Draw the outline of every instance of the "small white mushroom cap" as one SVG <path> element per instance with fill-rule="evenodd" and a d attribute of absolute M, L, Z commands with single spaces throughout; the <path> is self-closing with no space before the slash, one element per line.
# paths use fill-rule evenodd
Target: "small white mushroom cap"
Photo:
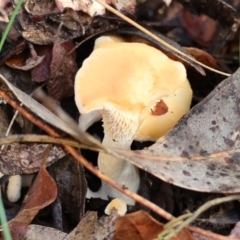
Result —
<path fill-rule="evenodd" d="M 125 215 L 125 214 L 127 211 L 127 205 L 125 201 L 117 198 L 114 199 L 109 203 L 105 209 L 105 214 L 110 215 L 112 210 L 115 208 L 116 209 L 118 214 L 121 216 Z"/>

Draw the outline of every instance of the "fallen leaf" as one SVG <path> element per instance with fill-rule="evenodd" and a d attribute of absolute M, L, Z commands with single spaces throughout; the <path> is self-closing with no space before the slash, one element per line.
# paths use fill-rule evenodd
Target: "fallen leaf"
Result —
<path fill-rule="evenodd" d="M 34 56 L 30 55 L 29 57 L 29 53 L 22 53 L 18 55 L 13 56 L 5 62 L 5 64 L 12 68 L 19 69 L 25 71 L 31 70 L 33 68 L 40 64 L 43 60 L 45 56 Z"/>
<path fill-rule="evenodd" d="M 53 165 L 56 177 L 55 178 L 58 189 L 58 195 L 62 205 L 65 210 L 70 214 L 71 218 L 78 222 L 82 219 L 85 209 L 85 198 L 87 190 L 87 184 L 85 178 L 83 166 L 71 156 L 68 155 Z"/>
<path fill-rule="evenodd" d="M 172 130 L 147 149 L 139 151 L 125 152 L 121 150 L 117 150 L 121 155 L 125 159 L 165 181 L 182 187 L 198 191 L 228 193 L 233 193 L 240 192 L 240 187 L 239 183 L 240 175 L 240 124 L 239 120 L 240 108 L 240 100 L 239 96 L 240 88 L 240 69 L 234 74 L 221 83 L 201 102 L 192 109 L 188 114 L 184 116 Z"/>
<path fill-rule="evenodd" d="M 65 97 L 68 97 L 73 95 L 73 85 L 76 73 L 78 69 L 77 65 L 75 61 L 75 56 L 74 52 L 70 54 L 67 54 L 73 49 L 74 45 L 72 40 L 65 42 L 59 42 L 59 40 L 55 40 L 52 52 L 52 58 L 50 66 L 50 77 L 48 82 L 47 83 L 47 87 L 49 95 L 54 98 L 58 100 L 60 100 Z"/>
<path fill-rule="evenodd" d="M 14 229 L 14 225 L 22 225 L 26 226 L 26 225 L 30 224 L 33 219 L 39 211 L 41 209 L 42 209 L 47 206 L 55 200 L 57 196 L 57 187 L 55 182 L 50 175 L 47 170 L 43 167 L 42 167 L 39 172 L 36 178 L 30 188 L 23 202 L 22 208 L 15 218 L 10 222 L 10 226 Z"/>
<path fill-rule="evenodd" d="M 29 174 L 38 171 L 42 164 L 42 161 L 44 154 L 45 149 L 50 145 L 48 144 L 40 144 L 36 143 L 30 144 L 20 144 L 16 143 L 14 144 L 10 144 L 3 149 L 0 150 L 0 171 L 4 174 L 10 175 L 21 174 Z M 49 154 L 47 161 L 48 166 L 52 164 L 58 160 L 66 155 L 66 153 L 61 146 L 53 146 Z"/>
<path fill-rule="evenodd" d="M 189 47 L 184 47 L 185 50 L 189 53 L 198 61 L 204 64 L 213 68 L 217 68 L 217 64 L 215 59 L 208 53 L 207 52 L 197 48 Z"/>
<path fill-rule="evenodd" d="M 31 72 L 32 80 L 36 82 L 44 82 L 48 80 L 50 75 L 50 65 L 52 57 L 52 46 L 39 46 L 36 48 L 36 52 L 37 52 L 39 56 L 45 56 L 44 61 L 43 61 L 37 66 L 31 70 Z"/>
<path fill-rule="evenodd" d="M 123 240 L 127 239 L 136 240 L 151 240 L 156 238 L 158 234 L 162 233 L 163 227 L 164 225 L 160 223 L 153 218 L 147 213 L 143 211 L 139 211 L 134 213 L 125 215 L 116 219 L 116 230 L 114 235 L 112 239 L 110 240 Z M 193 240 L 193 239 L 189 231 L 185 229 L 184 229 L 175 237 L 171 238 L 171 240 Z"/>

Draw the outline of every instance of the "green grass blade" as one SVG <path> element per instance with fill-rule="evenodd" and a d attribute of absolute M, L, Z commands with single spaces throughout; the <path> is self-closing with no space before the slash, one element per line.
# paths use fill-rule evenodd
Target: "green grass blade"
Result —
<path fill-rule="evenodd" d="M 7 220 L 6 216 L 5 211 L 2 200 L 1 193 L 0 194 L 0 218 L 1 224 L 3 231 L 4 239 L 7 240 L 12 240 L 12 239 L 9 228 L 7 221 Z"/>
<path fill-rule="evenodd" d="M 6 28 L 2 36 L 0 43 L 0 53 L 1 51 L 3 46 L 9 32 L 16 16 L 23 2 L 23 0 L 19 0 L 16 7 L 15 8 L 9 22 L 8 23 Z"/>

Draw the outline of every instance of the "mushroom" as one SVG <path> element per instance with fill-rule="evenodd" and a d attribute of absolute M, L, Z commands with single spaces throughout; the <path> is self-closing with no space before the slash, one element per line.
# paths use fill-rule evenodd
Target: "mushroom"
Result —
<path fill-rule="evenodd" d="M 126 202 L 120 199 L 116 198 L 112 200 L 107 206 L 104 211 L 106 215 L 111 215 L 112 210 L 115 209 L 117 211 L 118 215 L 123 216 L 127 211 L 127 207 Z"/>
<path fill-rule="evenodd" d="M 192 97 L 192 91 L 186 76 L 186 70 L 182 63 L 170 59 L 159 50 L 144 43 L 134 43 L 126 42 L 120 37 L 103 36 L 96 40 L 95 47 L 90 56 L 84 61 L 75 78 L 75 100 L 78 108 L 83 117 L 88 115 L 92 112 L 99 117 L 99 113 L 101 114 L 104 128 L 104 138 L 102 144 L 109 147 L 113 147 L 125 149 L 130 149 L 131 144 L 134 139 L 142 141 L 149 140 L 155 141 L 171 129 L 185 113 L 189 110 Z M 104 153 L 99 153 L 98 162 L 98 166 L 101 171 L 119 184 L 133 192 L 137 192 L 139 185 L 139 176 L 138 169 L 130 163 Z M 134 200 L 117 191 L 103 182 L 100 191 L 96 193 L 88 192 L 87 197 L 99 197 L 108 200 L 108 197 L 123 199 L 127 204 L 131 205 L 135 204 Z"/>

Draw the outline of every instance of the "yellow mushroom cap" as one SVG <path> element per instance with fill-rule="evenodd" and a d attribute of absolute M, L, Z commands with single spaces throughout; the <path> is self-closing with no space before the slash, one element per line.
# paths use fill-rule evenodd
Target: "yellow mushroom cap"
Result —
<path fill-rule="evenodd" d="M 142 43 L 128 43 L 118 39 L 108 43 L 104 45 L 104 39 L 99 39 L 97 46 L 92 53 L 84 62 L 75 79 L 75 100 L 79 109 L 82 114 L 88 113 L 95 110 L 112 110 L 120 112 L 127 116 L 135 116 L 134 119 L 138 119 L 138 130 L 135 137 L 140 140 L 155 140 L 168 131 L 179 119 L 183 115 L 189 110 L 192 96 L 192 92 L 187 79 L 185 67 L 179 62 L 173 61 L 160 51 L 152 47 Z M 150 111 L 160 99 L 164 101 L 168 107 L 168 113 L 160 116 L 152 116 Z M 156 134 L 153 130 L 153 124 L 159 119 L 163 119 L 164 115 L 167 122 L 165 127 L 162 122 L 166 120 L 160 120 L 154 128 L 164 128 Z M 147 130 L 149 123 L 150 131 Z M 182 95 L 183 102 L 180 101 Z M 146 116 L 149 120 L 144 120 Z M 174 107 L 169 106 L 173 103 Z M 150 136 L 153 132 L 154 136 Z"/>

